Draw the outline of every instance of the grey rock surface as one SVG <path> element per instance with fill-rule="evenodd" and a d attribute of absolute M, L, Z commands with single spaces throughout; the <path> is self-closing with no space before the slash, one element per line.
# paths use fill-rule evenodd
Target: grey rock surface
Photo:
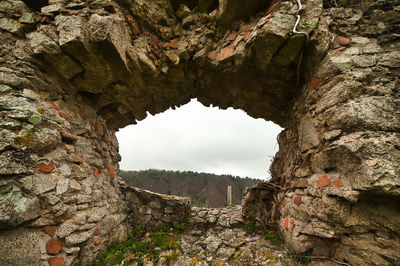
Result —
<path fill-rule="evenodd" d="M 399 48 L 397 32 L 400 14 L 397 0 L 376 1 L 368 5 L 349 6 L 346 0 L 333 9 L 321 0 L 308 1 L 299 13 L 301 20 L 297 28 L 303 34 L 292 34 L 298 8 L 293 1 L 283 1 L 273 5 L 271 1 L 253 1 L 245 6 L 239 1 L 199 1 L 198 9 L 192 0 L 186 3 L 185 12 L 177 17 L 180 5 L 167 1 L 53 1 L 29 7 L 22 1 L 0 1 L 0 232 L 0 237 L 9 245 L 16 238 L 8 232 L 29 231 L 29 239 L 41 239 L 41 229 L 70 248 L 51 257 L 34 242 L 25 252 L 31 265 L 47 264 L 51 259 L 70 265 L 76 263 L 91 264 L 106 247 L 123 240 L 136 225 L 160 226 L 164 224 L 172 225 L 188 217 L 190 201 L 183 197 L 162 195 L 127 187 L 118 179 L 118 143 L 114 131 L 147 117 L 147 112 L 153 115 L 184 104 L 195 98 L 205 105 L 241 109 L 253 117 L 273 121 L 286 129 L 279 136 L 279 149 L 271 168 L 271 180 L 248 189 L 243 206 L 243 215 L 263 226 L 282 229 L 287 244 L 296 251 L 355 265 L 367 264 L 372 261 L 379 265 L 399 264 L 400 244 L 398 212 L 400 166 L 399 143 Z M 240 215 L 220 214 L 219 210 L 192 210 L 197 214 L 191 218 L 198 226 L 188 239 L 203 235 L 202 227 L 222 226 L 221 243 L 214 233 L 208 232 L 194 250 L 199 254 L 214 244 L 221 256 L 228 254 L 232 247 L 223 243 L 233 236 L 232 228 L 242 223 Z M 0 257 L 5 263 L 13 262 L 19 253 L 3 252 Z M 246 239 L 245 243 L 258 243 L 256 239 Z M 204 255 L 204 263 L 213 260 Z"/>

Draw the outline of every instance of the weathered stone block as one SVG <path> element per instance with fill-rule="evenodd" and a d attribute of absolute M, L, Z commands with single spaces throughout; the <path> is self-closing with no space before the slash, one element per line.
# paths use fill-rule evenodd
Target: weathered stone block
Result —
<path fill-rule="evenodd" d="M 41 208 L 39 199 L 37 197 L 25 195 L 22 191 L 14 191 L 12 186 L 8 185 L 9 186 L 0 186 L 0 228 L 9 228 L 17 226 L 22 223 L 28 221 L 37 217 L 40 215 Z"/>
<path fill-rule="evenodd" d="M 91 237 L 91 234 L 89 232 L 85 231 L 82 232 L 74 233 L 67 236 L 66 235 L 65 242 L 66 246 L 73 246 L 77 244 L 79 244 L 86 241 L 87 240 Z"/>
<path fill-rule="evenodd" d="M 20 229 L 4 230 L 0 231 L 0 264 L 3 265 L 33 265 L 31 264 L 39 265 L 42 263 L 41 258 L 42 250 L 46 251 L 45 247 L 46 243 L 49 238 L 45 233 L 38 229 L 32 229 L 18 228 Z"/>

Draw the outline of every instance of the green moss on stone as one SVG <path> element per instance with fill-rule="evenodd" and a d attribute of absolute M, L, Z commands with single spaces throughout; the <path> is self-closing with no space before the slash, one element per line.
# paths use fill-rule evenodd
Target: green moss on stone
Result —
<path fill-rule="evenodd" d="M 36 125 L 40 124 L 42 120 L 41 116 L 35 114 L 33 115 L 29 118 L 28 122 L 34 125 Z"/>
<path fill-rule="evenodd" d="M 14 144 L 20 146 L 26 146 L 33 142 L 34 138 L 34 137 L 30 135 L 26 135 L 26 136 L 19 137 L 15 137 L 14 140 Z"/>
<path fill-rule="evenodd" d="M 12 202 L 14 206 L 14 210 L 21 213 L 22 211 L 22 213 L 26 211 L 26 204 L 27 198 L 22 196 L 22 193 L 20 192 L 15 194 L 12 200 Z"/>
<path fill-rule="evenodd" d="M 4 84 L 0 85 L 0 92 L 4 93 L 8 93 L 12 91 L 13 89 L 13 88 L 7 85 L 2 85 Z"/>
<path fill-rule="evenodd" d="M 49 131 L 46 129 L 45 129 L 35 132 L 34 136 L 35 134 L 35 137 L 39 140 L 37 141 L 41 141 L 47 139 L 49 135 Z"/>
<path fill-rule="evenodd" d="M 34 24 L 36 23 L 35 18 L 35 14 L 33 13 L 25 13 L 20 17 L 19 22 L 25 24 Z"/>

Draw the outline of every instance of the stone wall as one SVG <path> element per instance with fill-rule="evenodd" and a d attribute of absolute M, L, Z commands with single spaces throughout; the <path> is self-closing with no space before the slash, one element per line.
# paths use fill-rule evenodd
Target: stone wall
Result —
<path fill-rule="evenodd" d="M 270 216 L 258 210 L 266 209 L 275 216 L 289 246 L 298 252 L 307 252 L 313 256 L 332 257 L 337 260 L 355 265 L 396 265 L 400 263 L 400 211 L 398 207 L 400 202 L 400 148 L 400 104 L 399 89 L 400 43 L 393 33 L 399 25 L 399 9 L 390 1 L 377 1 L 365 12 L 358 8 L 334 8 L 327 10 L 320 22 L 319 29 L 329 31 L 334 39 L 326 56 L 315 68 L 313 76 L 296 101 L 292 113 L 292 125 L 279 135 L 280 149 L 275 158 L 271 170 L 273 177 L 272 184 L 260 184 L 248 191 L 245 213 L 253 217 L 260 216 L 269 222 Z M 273 206 L 266 204 L 273 195 L 275 199 Z M 262 206 L 262 198 L 267 199 Z M 263 196 L 267 190 L 272 192 Z"/>
<path fill-rule="evenodd" d="M 161 194 L 133 187 L 126 187 L 124 190 L 125 200 L 129 202 L 128 207 L 129 211 L 124 210 L 128 214 L 129 224 L 133 226 L 143 226 L 149 229 L 154 229 L 159 228 L 164 225 L 171 227 L 188 219 L 190 215 L 191 207 L 190 198 L 178 196 Z"/>
<path fill-rule="evenodd" d="M 3 75 L 2 96 L 0 100 L 1 118 L 1 135 L 0 224 L 0 265 L 9 265 L 57 265 L 62 262 L 70 266 L 77 257 L 83 265 L 89 263 L 110 244 L 124 240 L 133 225 L 140 223 L 151 225 L 148 220 L 143 220 L 146 215 L 141 216 L 143 207 L 146 214 L 153 214 L 154 226 L 162 222 L 166 224 L 185 219 L 188 209 L 188 199 L 165 197 L 132 188 L 126 188 L 117 177 L 118 169 L 118 145 L 114 131 L 105 126 L 105 121 L 90 108 L 76 100 L 64 100 L 61 89 L 47 80 L 41 72 L 23 64 L 24 73 L 15 69 L 11 77 Z M 157 216 L 161 206 L 165 214 L 161 217 Z M 126 210 L 134 211 L 133 215 Z M 170 207 L 164 209 L 164 204 Z"/>
<path fill-rule="evenodd" d="M 6 0 L 0 2 L 0 258 L 0 264 L 69 265 L 78 260 L 83 264 L 90 264 L 98 253 L 112 243 L 122 241 L 134 225 L 146 223 L 156 226 L 185 216 L 188 208 L 186 199 L 171 198 L 163 200 L 163 196 L 125 187 L 118 179 L 118 145 L 114 131 L 145 118 L 148 112 L 154 114 L 186 103 L 192 98 L 196 98 L 205 105 L 240 108 L 253 117 L 271 120 L 286 128 L 279 138 L 280 149 L 271 168 L 272 182 L 250 189 L 244 212 L 266 226 L 278 220 L 278 226 L 285 231 L 286 242 L 299 252 L 307 251 L 354 264 L 364 264 L 372 260 L 379 264 L 398 264 L 399 212 L 396 204 L 399 200 L 399 94 L 398 90 L 399 46 L 395 31 L 398 27 L 399 11 L 395 1 L 376 1 L 364 12 L 360 9 L 324 8 L 322 0 L 307 1 L 301 14 L 302 22 L 297 29 L 305 33 L 292 34 L 298 8 L 293 1 L 255 1 L 245 9 L 235 1 L 199 1 L 199 7 L 190 9 L 173 6 L 168 0 L 158 1 L 78 1 L 61 0 L 39 1 Z M 15 247 L 25 247 L 19 254 Z M 172 210 L 164 206 L 172 204 Z"/>

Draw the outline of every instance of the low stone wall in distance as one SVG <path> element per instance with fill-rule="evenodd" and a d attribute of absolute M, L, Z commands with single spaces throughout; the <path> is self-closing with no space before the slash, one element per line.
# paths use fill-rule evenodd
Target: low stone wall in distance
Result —
<path fill-rule="evenodd" d="M 153 229 L 158 228 L 163 225 L 172 226 L 178 224 L 187 219 L 190 215 L 191 205 L 190 198 L 178 196 L 161 194 L 133 187 L 125 187 L 124 190 L 125 198 L 128 204 L 128 223 L 134 226 L 142 226 Z"/>

